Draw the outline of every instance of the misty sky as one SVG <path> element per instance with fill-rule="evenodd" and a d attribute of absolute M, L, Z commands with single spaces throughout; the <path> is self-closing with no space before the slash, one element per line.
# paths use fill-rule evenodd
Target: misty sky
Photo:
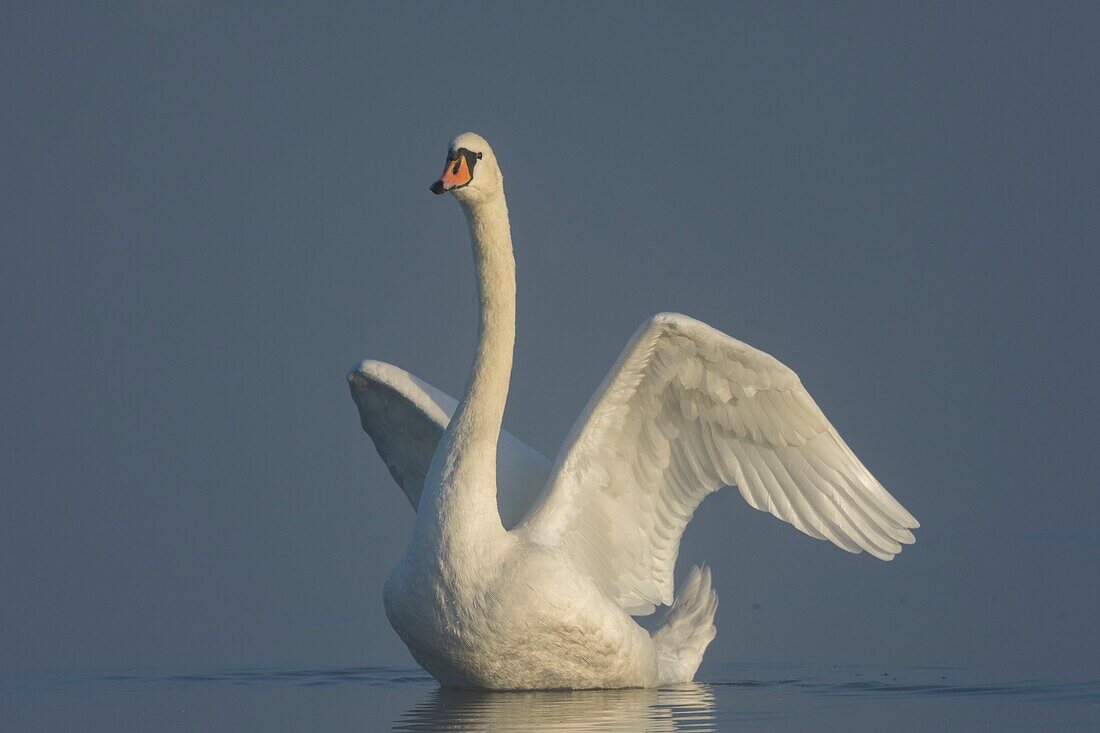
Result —
<path fill-rule="evenodd" d="M 1093 4 L 697 4 L 518 8 L 472 4 L 405 4 L 384 9 L 138 2 L 107 5 L 8 3 L 0 13 L 0 566 L 0 671 L 65 667 L 413 664 L 383 615 L 381 583 L 404 550 L 413 513 L 360 428 L 343 374 L 365 356 L 393 362 L 458 397 L 473 353 L 477 311 L 466 227 L 457 202 L 429 194 L 451 135 L 473 129 L 491 141 L 505 174 L 518 264 L 518 342 L 506 427 L 550 457 L 638 323 L 661 309 L 685 312 L 777 356 L 792 367 L 864 463 L 923 522 L 915 544 L 891 563 L 849 555 L 747 507 L 734 490 L 707 499 L 685 536 L 679 567 L 708 560 L 721 599 L 709 659 L 974 666 L 1012 676 L 1040 671 L 1096 676 L 1100 656 L 1097 342 L 1100 163 L 1100 6 Z"/>

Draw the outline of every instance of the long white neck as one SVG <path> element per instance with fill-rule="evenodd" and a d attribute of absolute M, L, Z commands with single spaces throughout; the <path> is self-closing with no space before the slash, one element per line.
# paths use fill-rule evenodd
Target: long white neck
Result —
<path fill-rule="evenodd" d="M 471 235 L 479 298 L 479 332 L 476 353 L 463 399 L 454 414 L 435 454 L 423 491 L 413 533 L 421 541 L 431 538 L 445 545 L 457 545 L 448 549 L 475 553 L 494 538 L 505 534 L 498 511 L 496 474 L 497 448 L 509 385 L 515 336 L 515 267 L 506 202 L 502 193 L 491 200 L 464 207 Z"/>

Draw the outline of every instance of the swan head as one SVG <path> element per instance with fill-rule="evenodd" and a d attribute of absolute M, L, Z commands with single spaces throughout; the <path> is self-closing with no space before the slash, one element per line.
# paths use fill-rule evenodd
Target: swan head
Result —
<path fill-rule="evenodd" d="M 463 204 L 469 206 L 491 199 L 503 193 L 503 178 L 494 154 L 487 141 L 476 133 L 467 132 L 457 136 L 450 141 L 443 171 L 439 179 L 431 187 L 431 191 L 437 195 L 450 192 Z"/>

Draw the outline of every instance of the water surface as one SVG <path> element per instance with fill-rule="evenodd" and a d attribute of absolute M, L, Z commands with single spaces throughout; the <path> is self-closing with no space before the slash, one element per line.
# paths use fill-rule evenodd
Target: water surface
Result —
<path fill-rule="evenodd" d="M 442 689 L 422 670 L 382 667 L 191 670 L 120 670 L 44 673 L 0 679 L 0 729 L 15 731 L 127 731 L 260 730 L 274 733 L 303 730 L 344 731 L 743 731 L 869 730 L 887 727 L 893 731 L 956 730 L 1100 730 L 1100 680 L 994 679 L 981 671 L 956 668 L 875 669 L 867 667 L 737 663 L 704 665 L 696 684 L 653 690 L 486 693 Z"/>

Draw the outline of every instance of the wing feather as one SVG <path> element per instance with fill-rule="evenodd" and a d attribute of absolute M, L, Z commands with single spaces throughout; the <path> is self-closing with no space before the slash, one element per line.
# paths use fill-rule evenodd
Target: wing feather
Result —
<path fill-rule="evenodd" d="M 562 448 L 546 486 L 517 529 L 538 542 L 561 545 L 623 607 L 635 614 L 672 601 L 673 573 L 682 533 L 704 496 L 724 485 L 736 485 L 749 506 L 772 514 L 816 539 L 826 539 L 850 553 L 864 551 L 887 561 L 912 541 L 916 520 L 874 478 L 836 432 L 793 371 L 769 355 L 697 321 L 678 314 L 660 314 L 643 323 L 585 409 Z"/>
<path fill-rule="evenodd" d="M 457 405 L 456 400 L 398 367 L 380 361 L 366 360 L 347 375 L 352 395 L 359 411 L 362 427 L 372 439 L 379 454 L 415 510 L 436 448 Z M 550 461 L 510 433 L 502 431 L 498 449 L 498 505 L 504 527 L 512 527 L 523 517 L 544 485 L 550 472 Z"/>

